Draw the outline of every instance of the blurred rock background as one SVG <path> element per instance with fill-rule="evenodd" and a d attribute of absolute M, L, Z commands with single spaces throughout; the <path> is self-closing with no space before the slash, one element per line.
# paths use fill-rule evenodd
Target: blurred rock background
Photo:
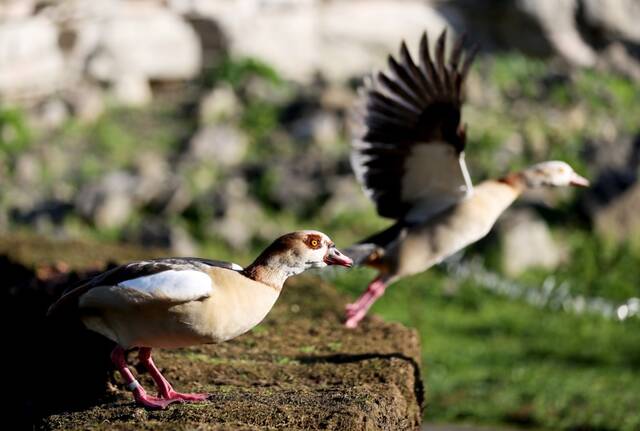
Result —
<path fill-rule="evenodd" d="M 395 52 L 403 38 L 412 50 L 425 28 L 433 39 L 446 25 L 455 34 L 464 33 L 482 49 L 467 82 L 468 103 L 463 114 L 469 126 L 468 164 L 475 182 L 546 159 L 565 159 L 594 182 L 588 191 L 541 191 L 528 195 L 505 215 L 491 235 L 465 253 L 482 257 L 485 267 L 521 282 L 539 286 L 553 273 L 558 280 L 570 280 L 572 293 L 621 302 L 640 295 L 637 264 L 640 253 L 640 187 L 637 183 L 640 143 L 640 7 L 639 1 L 567 0 L 442 0 L 157 0 L 5 0 L 0 7 L 0 233 L 35 232 L 62 239 L 87 238 L 168 248 L 177 255 L 201 254 L 246 263 L 256 250 L 278 234 L 296 228 L 318 228 L 327 231 L 343 246 L 389 224 L 378 217 L 354 180 L 349 164 L 348 113 L 363 75 L 384 65 L 388 53 Z M 565 421 L 547 422 L 532 404 L 533 425 L 563 427 L 600 424 Z M 434 391 L 443 419 L 461 419 L 445 407 L 448 393 L 436 381 Z M 341 280 L 355 293 L 369 277 Z M 486 415 L 493 422 L 507 414 Z M 381 308 L 390 318 L 405 318 Z"/>

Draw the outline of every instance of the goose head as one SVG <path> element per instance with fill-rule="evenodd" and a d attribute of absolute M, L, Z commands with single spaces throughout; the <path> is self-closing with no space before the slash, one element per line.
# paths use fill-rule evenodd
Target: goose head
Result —
<path fill-rule="evenodd" d="M 299 231 L 285 236 L 289 243 L 289 264 L 297 266 L 305 270 L 311 268 L 321 268 L 330 265 L 336 265 L 350 267 L 353 265 L 352 259 L 340 252 L 330 238 L 322 232 L 316 231 Z"/>
<path fill-rule="evenodd" d="M 252 278 L 258 279 L 273 285 L 281 286 L 288 277 L 299 274 L 308 269 L 325 267 L 329 265 L 336 265 L 350 267 L 354 264 L 352 259 L 340 252 L 330 238 L 322 232 L 311 230 L 305 230 L 285 234 L 277 239 L 261 253 L 258 257 L 244 272 Z"/>
<path fill-rule="evenodd" d="M 521 176 L 527 187 L 533 188 L 542 186 L 559 187 L 573 186 L 580 187 L 589 187 L 589 181 L 585 178 L 576 173 L 568 163 L 561 161 L 548 161 L 536 164 L 528 168 L 521 172 Z"/>

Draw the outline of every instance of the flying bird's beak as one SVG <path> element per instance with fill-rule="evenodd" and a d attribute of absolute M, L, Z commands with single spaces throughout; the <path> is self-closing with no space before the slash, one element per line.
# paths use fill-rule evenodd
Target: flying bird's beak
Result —
<path fill-rule="evenodd" d="M 353 267 L 353 260 L 338 250 L 335 246 L 331 246 L 328 250 L 324 258 L 324 262 L 329 265 L 338 265 L 348 267 Z"/>
<path fill-rule="evenodd" d="M 590 183 L 589 180 L 581 176 L 576 173 L 574 173 L 572 178 L 571 179 L 569 184 L 572 186 L 583 187 L 589 187 Z"/>

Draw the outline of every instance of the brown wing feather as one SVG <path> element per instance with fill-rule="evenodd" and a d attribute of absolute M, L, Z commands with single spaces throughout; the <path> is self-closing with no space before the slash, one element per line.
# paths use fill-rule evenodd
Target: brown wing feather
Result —
<path fill-rule="evenodd" d="M 464 150 L 465 137 L 460 126 L 460 113 L 463 100 L 462 85 L 474 56 L 474 51 L 463 59 L 463 38 L 457 40 L 447 62 L 446 55 L 446 29 L 437 40 L 434 61 L 429 51 L 427 34 L 425 32 L 420 40 L 419 65 L 414 62 L 404 42 L 401 43 L 398 60 L 391 55 L 388 60 L 389 73 L 380 72 L 365 89 L 361 102 L 357 129 L 352 156 L 352 164 L 357 177 L 376 204 L 379 214 L 386 217 L 401 219 L 411 208 L 414 203 L 402 198 L 402 185 L 406 162 L 416 144 L 423 144 L 431 142 L 443 142 L 452 146 L 459 155 Z"/>

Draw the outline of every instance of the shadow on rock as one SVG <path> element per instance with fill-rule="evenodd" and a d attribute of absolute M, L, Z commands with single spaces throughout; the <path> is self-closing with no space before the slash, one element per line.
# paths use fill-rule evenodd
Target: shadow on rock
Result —
<path fill-rule="evenodd" d="M 0 269 L 5 281 L 0 292 L 4 309 L 2 316 L 3 338 L 5 342 L 5 369 L 10 371 L 4 375 L 5 386 L 13 391 L 6 410 L 16 419 L 10 423 L 21 424 L 30 429 L 36 426 L 42 416 L 61 411 L 79 409 L 96 403 L 105 396 L 111 368 L 109 353 L 113 346 L 112 342 L 85 329 L 79 321 L 71 316 L 67 319 L 51 319 L 46 317 L 47 308 L 67 289 L 96 274 L 100 271 L 67 272 L 64 263 L 31 269 L 2 256 L 0 260 Z"/>

